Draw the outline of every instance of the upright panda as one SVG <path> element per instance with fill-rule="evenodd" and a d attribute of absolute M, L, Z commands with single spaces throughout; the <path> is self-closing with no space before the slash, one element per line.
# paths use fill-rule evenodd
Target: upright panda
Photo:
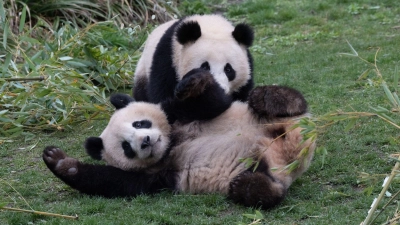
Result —
<path fill-rule="evenodd" d="M 226 93 L 231 96 L 235 100 L 245 101 L 250 91 L 253 87 L 253 78 L 252 74 L 253 66 L 252 58 L 247 48 L 252 45 L 254 37 L 252 29 L 248 25 L 240 24 L 234 27 L 231 23 L 221 16 L 217 15 L 194 15 L 178 20 L 172 20 L 157 27 L 149 36 L 147 40 L 141 57 L 137 65 L 135 73 L 133 95 L 136 100 L 157 103 L 174 96 L 174 90 L 179 81 L 192 69 L 201 68 L 210 71 L 214 78 Z"/>
<path fill-rule="evenodd" d="M 93 158 L 106 160 L 107 165 L 98 165 L 86 164 L 68 156 L 59 148 L 50 146 L 45 149 L 43 155 L 44 162 L 53 173 L 67 184 L 83 193 L 108 197 L 125 196 L 135 196 L 139 194 L 149 194 L 168 189 L 185 193 L 221 193 L 234 201 L 247 206 L 261 206 L 265 208 L 273 207 L 282 200 L 292 182 L 308 168 L 316 144 L 309 141 L 302 142 L 301 128 L 292 129 L 297 119 L 306 115 L 307 105 L 302 95 L 294 89 L 278 86 L 265 86 L 256 88 L 250 93 L 248 103 L 236 101 L 224 112 L 213 120 L 205 121 L 198 121 L 182 124 L 178 121 L 170 127 L 167 116 L 160 105 L 138 102 L 125 95 L 116 95 L 110 100 L 117 109 L 101 136 L 88 138 L 85 145 L 87 151 Z M 192 82 L 185 82 L 180 90 L 191 90 L 183 95 L 186 99 L 202 93 L 213 81 L 211 73 L 203 72 L 196 74 L 211 82 L 204 86 L 198 85 L 191 86 Z M 292 171 L 286 171 L 282 168 L 295 160 L 299 160 L 299 167 Z M 249 158 L 260 163 L 247 167 L 244 158 Z M 299 154 L 303 149 L 307 149 L 309 154 Z M 183 94 L 178 90 L 177 95 Z"/>

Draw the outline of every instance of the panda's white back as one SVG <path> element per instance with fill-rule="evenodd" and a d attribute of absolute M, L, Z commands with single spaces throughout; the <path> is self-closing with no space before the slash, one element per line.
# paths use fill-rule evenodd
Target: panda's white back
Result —
<path fill-rule="evenodd" d="M 165 32 L 171 25 L 177 21 L 178 20 L 172 20 L 160 25 L 155 29 L 152 31 L 151 35 L 149 35 L 147 40 L 146 41 L 144 49 L 142 55 L 137 64 L 137 66 L 135 72 L 134 82 L 137 82 L 138 79 L 143 79 L 144 77 L 148 79 L 150 75 L 153 58 L 154 53 L 159 42 L 161 37 L 163 36 Z"/>

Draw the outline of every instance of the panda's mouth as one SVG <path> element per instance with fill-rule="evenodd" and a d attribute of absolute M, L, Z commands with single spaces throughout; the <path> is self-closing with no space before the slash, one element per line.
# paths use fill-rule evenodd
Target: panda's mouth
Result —
<path fill-rule="evenodd" d="M 157 143 L 161 142 L 161 134 L 156 141 L 155 143 L 154 141 L 154 143 L 150 145 L 152 147 L 156 145 Z M 152 148 L 150 152 L 149 158 L 150 158 L 154 157 L 154 149 Z"/>
<path fill-rule="evenodd" d="M 157 149 L 158 148 L 154 148 L 157 144 L 161 142 L 161 135 L 159 135 L 156 141 L 152 143 L 153 142 L 149 142 L 147 146 L 144 148 L 140 148 L 138 152 L 137 156 L 142 159 L 151 158 L 155 157 L 155 152 Z"/>

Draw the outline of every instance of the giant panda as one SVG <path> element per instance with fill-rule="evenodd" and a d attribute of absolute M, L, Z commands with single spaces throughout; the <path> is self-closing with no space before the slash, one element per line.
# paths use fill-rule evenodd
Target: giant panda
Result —
<path fill-rule="evenodd" d="M 83 193 L 108 197 L 122 197 L 156 193 L 163 190 L 170 190 L 189 194 L 208 193 L 219 193 L 238 203 L 248 206 L 260 206 L 266 209 L 274 206 L 281 202 L 290 186 L 309 166 L 316 144 L 309 140 L 303 141 L 300 128 L 292 128 L 299 118 L 307 116 L 307 104 L 301 93 L 294 89 L 281 86 L 261 86 L 252 90 L 247 103 L 238 101 L 233 102 L 228 109 L 212 120 L 182 123 L 178 120 L 171 125 L 168 121 L 168 117 L 160 104 L 138 102 L 126 95 L 116 95 L 111 98 L 111 102 L 117 109 L 110 119 L 109 123 L 100 136 L 87 138 L 85 145 L 86 150 L 94 159 L 103 159 L 107 165 L 96 165 L 83 163 L 76 159 L 68 156 L 59 148 L 52 146 L 46 147 L 43 153 L 43 159 L 47 166 L 53 173 L 67 184 Z M 210 81 L 202 87 L 186 81 L 178 90 L 191 90 L 183 93 L 178 91 L 175 95 L 186 98 L 200 94 L 215 82 L 210 73 L 202 71 L 196 75 Z M 300 167 L 288 172 L 283 168 L 298 159 Z M 258 163 L 249 164 L 251 160 Z"/>
<path fill-rule="evenodd" d="M 214 78 L 224 91 L 235 100 L 245 101 L 250 91 L 253 87 L 253 74 L 252 76 L 253 65 L 252 58 L 248 49 L 252 44 L 254 38 L 253 31 L 247 24 L 239 24 L 234 27 L 230 22 L 220 15 L 194 15 L 177 20 L 173 20 L 165 23 L 159 26 L 151 33 L 146 41 L 142 55 L 138 62 L 134 75 L 134 81 L 133 96 L 138 101 L 144 101 L 154 103 L 159 103 L 166 99 L 173 97 L 175 87 L 190 70 L 198 68 L 202 68 L 210 71 Z"/>

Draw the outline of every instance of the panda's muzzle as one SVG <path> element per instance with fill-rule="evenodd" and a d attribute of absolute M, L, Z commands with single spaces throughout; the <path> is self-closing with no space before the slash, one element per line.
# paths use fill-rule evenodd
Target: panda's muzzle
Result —
<path fill-rule="evenodd" d="M 147 137 L 144 137 L 142 143 L 141 144 L 141 148 L 142 150 L 146 148 L 151 145 L 150 141 L 150 137 L 149 136 L 145 136 Z"/>

